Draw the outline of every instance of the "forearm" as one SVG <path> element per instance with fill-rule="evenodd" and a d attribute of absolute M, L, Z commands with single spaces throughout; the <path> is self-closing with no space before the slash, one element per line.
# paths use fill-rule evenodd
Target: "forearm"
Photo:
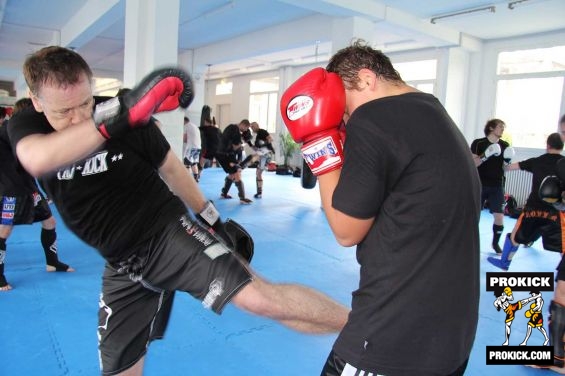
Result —
<path fill-rule="evenodd" d="M 35 134 L 27 136 L 18 142 L 16 152 L 22 166 L 34 177 L 38 177 L 61 168 L 69 165 L 88 156 L 103 144 L 105 140 L 96 128 L 93 121 L 89 120 L 79 124 L 73 125 L 63 130 L 47 134 Z"/>
<path fill-rule="evenodd" d="M 332 206 L 332 200 L 333 194 L 338 183 L 341 170 L 342 169 L 338 169 L 322 175 L 318 175 L 319 188 L 321 201 L 324 212 L 331 228 L 335 234 L 336 220 L 336 210 Z"/>
<path fill-rule="evenodd" d="M 193 177 L 187 170 L 183 163 L 174 154 L 170 149 L 166 157 L 165 161 L 160 169 L 160 173 L 162 177 L 168 185 L 172 192 L 180 198 L 194 213 L 198 213 L 202 211 L 207 201 Z"/>

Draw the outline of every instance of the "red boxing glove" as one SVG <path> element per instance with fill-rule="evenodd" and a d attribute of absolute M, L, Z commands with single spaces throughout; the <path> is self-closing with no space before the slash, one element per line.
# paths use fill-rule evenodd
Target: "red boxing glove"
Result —
<path fill-rule="evenodd" d="M 154 71 L 148 75 L 134 88 L 122 96 L 113 98 L 97 105 L 94 112 L 94 121 L 101 134 L 108 139 L 124 133 L 131 128 L 147 124 L 151 116 L 155 113 L 174 110 L 179 107 L 184 108 L 188 107 L 194 97 L 193 85 L 190 75 L 186 72 L 177 68 L 163 68 Z"/>
<path fill-rule="evenodd" d="M 328 72 L 322 68 L 315 68 L 303 75 L 286 90 L 281 99 L 281 113 L 283 120 L 293 139 L 299 143 L 303 143 L 302 150 L 303 157 L 313 174 L 318 176 L 339 168 L 343 165 L 343 148 L 339 128 L 343 118 L 345 107 L 345 92 L 342 80 L 337 74 Z"/>

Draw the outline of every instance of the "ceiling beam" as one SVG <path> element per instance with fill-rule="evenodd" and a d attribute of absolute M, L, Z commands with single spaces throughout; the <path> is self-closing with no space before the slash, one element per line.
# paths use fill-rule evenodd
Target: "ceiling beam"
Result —
<path fill-rule="evenodd" d="M 125 0 L 108 0 L 104 1 L 94 0 L 88 0 L 84 5 L 63 27 L 60 34 L 60 40 L 54 43 L 59 45 L 78 49 L 93 39 L 125 16 Z"/>
<path fill-rule="evenodd" d="M 194 50 L 194 62 L 196 66 L 205 66 L 208 64 L 218 64 L 230 61 L 246 59 L 259 55 L 311 45 L 321 42 L 328 41 L 331 35 L 331 18 L 323 15 L 316 15 L 296 21 L 276 25 L 266 29 L 208 45 Z M 232 48 L 235 44 L 239 47 L 236 49 Z M 225 51 L 231 51 L 228 56 Z M 264 35 L 269 35 L 269 38 L 265 38 Z"/>
<path fill-rule="evenodd" d="M 278 0 L 281 2 L 313 11 L 314 12 L 327 15 L 333 17 L 345 17 L 362 16 L 373 21 L 381 21 L 385 19 L 387 6 L 377 1 L 371 0 L 354 0 L 356 1 L 347 0 Z"/>
<path fill-rule="evenodd" d="M 380 1 L 368 0 L 311 0 L 307 1 L 301 0 L 279 0 L 279 1 L 333 17 L 344 17 L 359 16 L 370 20 L 376 23 L 380 23 L 413 40 L 414 45 L 428 45 L 436 47 L 459 46 L 472 50 L 476 50 L 480 45 L 479 41 L 469 36 L 463 37 L 462 33 L 446 26 L 434 24 L 430 24 L 428 19 L 421 19 L 411 14 L 386 5 Z"/>

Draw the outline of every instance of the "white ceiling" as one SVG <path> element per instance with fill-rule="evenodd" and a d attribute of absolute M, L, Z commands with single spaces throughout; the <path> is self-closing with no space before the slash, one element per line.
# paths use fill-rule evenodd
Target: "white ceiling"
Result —
<path fill-rule="evenodd" d="M 524 0 L 520 1 L 480 0 L 201 0 L 180 0 L 179 41 L 179 54 L 192 50 L 197 64 L 193 70 L 199 70 L 210 78 L 269 69 L 282 65 L 301 64 L 326 59 L 332 51 L 332 25 L 335 20 L 345 20 L 357 17 L 370 20 L 374 29 L 372 44 L 386 52 L 445 46 L 477 47 L 482 41 L 565 29 L 565 0 Z M 57 44 L 75 48 L 89 63 L 97 75 L 121 78 L 124 62 L 125 0 L 0 0 L 0 80 L 15 81 L 21 78 L 21 66 L 27 55 L 46 45 Z M 492 6 L 496 11 L 471 12 L 455 17 L 441 18 L 434 24 L 429 21 L 434 17 Z M 167 0 L 153 0 L 162 5 Z"/>

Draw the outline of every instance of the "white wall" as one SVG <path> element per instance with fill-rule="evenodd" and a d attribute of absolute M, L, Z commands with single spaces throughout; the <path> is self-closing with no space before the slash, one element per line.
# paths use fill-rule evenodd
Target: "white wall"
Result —
<path fill-rule="evenodd" d="M 563 45 L 565 42 L 565 29 L 558 32 L 539 34 L 525 37 L 499 40 L 485 43 L 480 58 L 479 66 L 475 67 L 472 70 L 469 81 L 478 83 L 475 85 L 467 86 L 468 98 L 467 106 L 475 110 L 466 112 L 465 121 L 465 128 L 468 132 L 469 137 L 475 138 L 483 135 L 484 123 L 495 115 L 496 92 L 496 67 L 498 54 L 502 51 L 507 51 L 540 48 L 546 48 L 558 45 Z M 565 90 L 562 99 L 562 113 L 565 112 Z M 558 118 L 555 122 L 557 131 Z"/>
<path fill-rule="evenodd" d="M 550 47 L 565 44 L 565 29 L 557 32 L 546 33 L 517 38 L 502 39 L 477 45 L 474 51 L 465 50 L 460 47 L 430 49 L 388 54 L 393 63 L 413 60 L 438 59 L 438 64 L 435 94 L 459 127 L 469 143 L 476 138 L 484 136 L 483 131 L 485 122 L 494 116 L 496 95 L 496 67 L 498 53 L 502 51 Z M 249 75 L 235 76 L 228 79 L 232 81 L 234 91 L 232 95 L 216 97 L 213 91 L 219 80 L 206 81 L 206 103 L 214 110 L 217 104 L 231 104 L 232 121 L 237 122 L 248 116 L 249 83 L 252 79 L 276 76 L 280 76 L 280 95 L 293 82 L 304 73 L 317 66 L 326 66 L 327 60 L 314 65 L 291 66 L 272 71 Z M 543 149 L 517 149 L 517 160 L 542 153 Z M 280 115 L 277 121 L 277 136 L 283 127 Z M 562 113 L 565 113 L 565 91 L 562 100 Z M 278 140 L 274 145 L 278 148 Z"/>

